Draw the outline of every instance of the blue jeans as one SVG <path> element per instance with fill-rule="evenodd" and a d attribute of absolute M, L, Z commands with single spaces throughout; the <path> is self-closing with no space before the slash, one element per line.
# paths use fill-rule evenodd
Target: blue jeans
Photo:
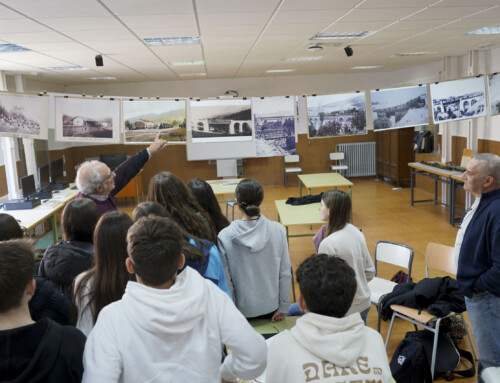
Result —
<path fill-rule="evenodd" d="M 305 312 L 301 311 L 298 303 L 292 303 L 289 307 L 289 309 L 287 313 L 287 316 L 300 316 L 305 314 Z M 360 313 L 361 317 L 366 325 L 367 316 L 371 306 L 369 308 L 365 310 Z"/>
<path fill-rule="evenodd" d="M 479 354 L 478 373 L 478 377 L 483 368 L 500 366 L 500 298 L 490 293 L 485 292 L 473 296 L 472 298 L 465 297 L 467 311 Z"/>

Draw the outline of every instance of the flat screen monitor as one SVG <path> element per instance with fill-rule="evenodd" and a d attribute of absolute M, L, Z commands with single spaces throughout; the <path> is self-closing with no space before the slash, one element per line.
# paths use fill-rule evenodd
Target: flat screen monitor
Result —
<path fill-rule="evenodd" d="M 51 162 L 50 166 L 50 170 L 51 178 L 52 183 L 56 183 L 57 181 L 62 179 L 64 175 L 63 174 L 63 159 L 61 158 Z"/>
<path fill-rule="evenodd" d="M 20 181 L 21 185 L 22 193 L 24 198 L 28 198 L 28 197 L 36 192 L 34 177 L 33 175 L 27 175 L 29 176 L 22 177 Z"/>
<path fill-rule="evenodd" d="M 50 183 L 50 169 L 48 164 L 38 168 L 39 189 L 41 190 L 45 190 L 49 189 Z"/>
<path fill-rule="evenodd" d="M 108 154 L 101 154 L 100 157 L 100 161 L 104 163 L 109 167 L 111 171 L 114 171 L 117 166 L 118 166 L 127 159 L 127 155 L 124 153 L 110 153 Z"/>

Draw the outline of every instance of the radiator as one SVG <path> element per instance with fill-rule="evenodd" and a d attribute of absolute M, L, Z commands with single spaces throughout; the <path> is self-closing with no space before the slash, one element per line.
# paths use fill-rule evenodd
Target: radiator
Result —
<path fill-rule="evenodd" d="M 351 177 L 376 176 L 376 142 L 361 142 L 359 143 L 337 144 L 337 152 L 343 152 L 345 155 L 344 164 L 348 166 L 348 170 L 346 172 L 346 177 Z"/>

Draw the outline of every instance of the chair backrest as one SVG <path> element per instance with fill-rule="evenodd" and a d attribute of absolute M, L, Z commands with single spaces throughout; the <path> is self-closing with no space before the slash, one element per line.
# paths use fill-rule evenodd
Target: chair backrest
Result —
<path fill-rule="evenodd" d="M 300 155 L 287 155 L 285 156 L 284 157 L 284 162 L 287 163 L 299 163 L 300 161 Z"/>
<path fill-rule="evenodd" d="M 452 247 L 436 243 L 430 242 L 427 247 L 425 257 L 425 262 L 426 276 L 429 277 L 429 268 L 448 273 L 456 276 L 457 268 L 454 258 L 454 247 Z"/>
<path fill-rule="evenodd" d="M 395 265 L 407 269 L 408 281 L 411 276 L 411 272 L 414 253 L 413 249 L 409 246 L 395 242 L 387 241 L 378 241 L 375 247 L 375 267 L 377 272 L 377 262 L 383 262 Z"/>
<path fill-rule="evenodd" d="M 345 157 L 343 152 L 332 152 L 328 154 L 331 161 L 340 160 L 344 160 L 344 156 Z"/>

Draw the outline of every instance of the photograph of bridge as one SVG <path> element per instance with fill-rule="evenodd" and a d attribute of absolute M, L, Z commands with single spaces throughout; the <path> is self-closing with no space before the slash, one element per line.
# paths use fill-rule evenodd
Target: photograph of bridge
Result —
<path fill-rule="evenodd" d="M 488 89 L 490 108 L 490 114 L 492 115 L 496 114 L 500 114 L 500 75 L 496 74 L 488 75 Z"/>
<path fill-rule="evenodd" d="M 332 95 L 310 96 L 307 97 L 308 134 L 310 138 L 350 135 L 359 134 L 366 134 L 366 116 L 365 93 L 361 92 L 359 93 L 337 94 Z"/>
<path fill-rule="evenodd" d="M 251 113 L 251 100 L 202 100 L 200 101 L 190 101 L 190 122 L 192 138 L 192 143 L 201 142 L 253 141 L 253 127 Z"/>
<path fill-rule="evenodd" d="M 48 97 L 44 97 L 29 95 L 21 95 L 4 93 L 0 93 L 0 136 L 22 137 L 40 139 L 47 139 L 48 131 Z"/>
<path fill-rule="evenodd" d="M 153 142 L 157 134 L 160 133 L 160 137 L 170 142 L 186 142 L 186 108 L 185 101 L 170 101 L 164 100 L 162 101 L 123 101 L 123 118 L 125 143 L 138 143 Z"/>
<path fill-rule="evenodd" d="M 430 84 L 433 109 L 433 118 L 435 123 L 451 121 L 478 117 L 486 115 L 485 86 L 485 82 L 483 77 L 470 78 L 452 81 L 442 82 L 435 84 Z"/>
<path fill-rule="evenodd" d="M 374 130 L 382 130 L 425 125 L 429 124 L 429 114 L 427 106 L 427 86 L 421 86 L 398 88 L 388 89 L 377 91 L 371 91 L 371 102 L 373 114 L 373 118 Z"/>
<path fill-rule="evenodd" d="M 285 156 L 284 155 L 296 154 L 295 129 L 295 97 L 268 97 L 264 98 L 252 98 L 252 104 L 253 118 L 255 130 L 255 137 L 257 157 Z"/>

